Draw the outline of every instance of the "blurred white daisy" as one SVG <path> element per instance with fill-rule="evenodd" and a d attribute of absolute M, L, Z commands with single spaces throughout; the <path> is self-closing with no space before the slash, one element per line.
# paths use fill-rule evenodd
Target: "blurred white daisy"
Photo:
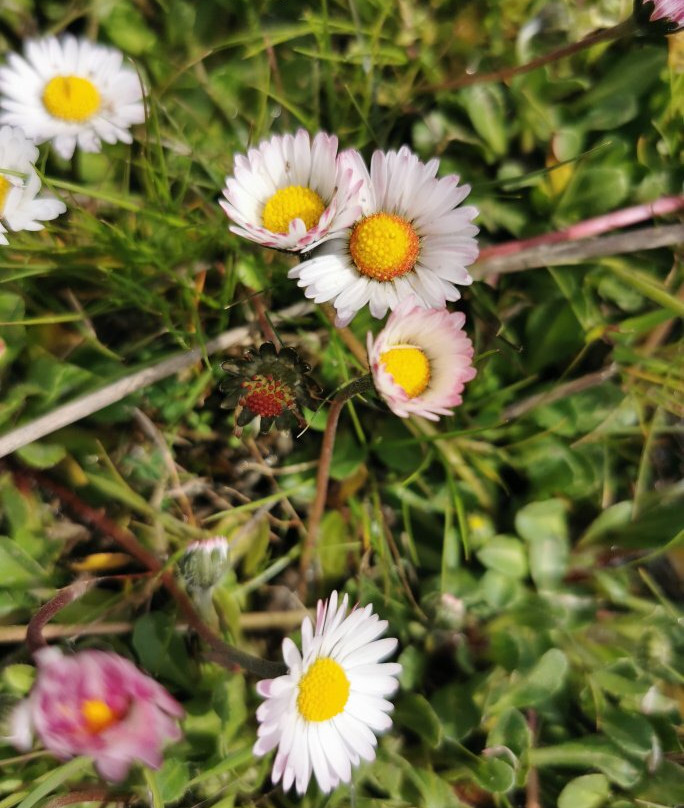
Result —
<path fill-rule="evenodd" d="M 450 415 L 452 408 L 462 403 L 461 394 L 466 383 L 475 377 L 477 371 L 472 367 L 473 345 L 463 330 L 465 315 L 459 312 L 452 313 L 445 309 L 423 309 L 415 298 L 407 298 L 392 312 L 385 327 L 374 341 L 370 332 L 367 339 L 368 354 L 375 387 L 392 411 L 401 418 L 416 415 L 437 421 L 440 415 Z"/>
<path fill-rule="evenodd" d="M 43 228 L 42 221 L 54 219 L 66 210 L 66 206 L 61 200 L 44 196 L 36 198 L 41 188 L 41 181 L 35 169 L 34 164 L 38 157 L 38 149 L 32 141 L 28 140 L 21 130 L 4 125 L 0 130 L 0 244 L 7 245 L 8 241 L 5 235 L 8 229 L 12 231 L 30 230 L 34 232 Z"/>
<path fill-rule="evenodd" d="M 347 617 L 348 598 L 346 594 L 338 607 L 338 592 L 333 592 L 328 602 L 318 601 L 315 630 L 307 617 L 302 624 L 302 654 L 288 637 L 283 642 L 283 656 L 289 671 L 286 675 L 257 683 L 257 692 L 267 700 L 258 708 L 257 718 L 260 723 L 254 754 L 261 756 L 278 747 L 272 772 L 273 783 L 281 781 L 286 792 L 294 783 L 299 794 L 304 794 L 313 773 L 322 791 L 327 793 L 341 782 L 350 782 L 352 768 L 363 759 L 370 761 L 375 757 L 376 733 L 386 730 L 393 724 L 388 714 L 394 706 L 385 697 L 395 692 L 401 667 L 398 663 L 381 663 L 396 649 L 397 640 L 393 638 L 377 639 L 386 629 L 388 623 L 372 613 L 372 606 L 354 608 Z"/>
<path fill-rule="evenodd" d="M 477 257 L 476 227 L 470 223 L 479 211 L 473 206 L 458 207 L 471 190 L 469 185 L 459 185 L 459 177 L 452 175 L 437 180 L 438 160 L 423 163 L 405 146 L 397 152 L 376 151 L 373 155 L 369 174 L 360 155 L 352 150 L 340 155 L 341 169 L 351 169 L 352 177 L 362 176 L 365 182 L 360 191 L 362 218 L 338 237 L 328 241 L 308 260 L 290 270 L 289 277 L 296 278 L 307 296 L 318 303 L 332 301 L 337 311 L 337 326 L 346 326 L 359 310 L 368 303 L 373 317 L 381 318 L 408 296 L 415 295 L 425 308 L 441 308 L 461 295 L 455 284 L 468 285 L 473 281 L 466 269 Z"/>
<path fill-rule="evenodd" d="M 236 155 L 234 161 L 234 175 L 227 178 L 220 205 L 237 226 L 230 226 L 232 232 L 268 247 L 300 252 L 350 226 L 359 217 L 361 210 L 356 194 L 362 182 L 361 176 L 354 176 L 350 165 L 339 169 L 337 154 L 338 138 L 319 131 L 312 142 L 308 133 L 301 128 L 295 135 L 274 136 L 248 151 L 247 155 Z"/>
<path fill-rule="evenodd" d="M 70 159 L 77 145 L 85 152 L 100 152 L 101 141 L 131 143 L 130 126 L 144 121 L 145 117 L 141 80 L 133 68 L 123 64 L 123 55 L 120 51 L 68 35 L 60 39 L 52 37 L 28 41 L 25 46 L 25 57 L 14 54 L 8 55 L 8 64 L 0 69 L 0 122 L 19 127 L 37 143 L 52 141 L 55 149 L 62 158 Z"/>

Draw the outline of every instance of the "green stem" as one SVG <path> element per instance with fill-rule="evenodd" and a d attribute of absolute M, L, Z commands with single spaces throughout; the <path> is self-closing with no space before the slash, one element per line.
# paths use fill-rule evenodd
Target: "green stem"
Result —
<path fill-rule="evenodd" d="M 306 537 L 300 559 L 300 596 L 304 600 L 313 554 L 316 546 L 320 524 L 325 509 L 331 465 L 338 421 L 343 408 L 347 401 L 355 395 L 371 390 L 373 385 L 372 376 L 368 374 L 350 382 L 338 392 L 331 404 L 321 447 L 316 484 L 316 495 L 309 516 Z"/>

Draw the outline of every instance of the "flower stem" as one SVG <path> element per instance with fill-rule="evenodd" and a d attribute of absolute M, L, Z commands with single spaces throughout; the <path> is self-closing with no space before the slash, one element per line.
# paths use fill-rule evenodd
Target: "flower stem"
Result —
<path fill-rule="evenodd" d="M 309 516 L 306 535 L 300 559 L 300 596 L 304 601 L 306 592 L 311 563 L 317 540 L 321 520 L 324 512 L 327 495 L 330 472 L 337 427 L 340 415 L 346 402 L 355 395 L 368 391 L 373 385 L 372 376 L 368 374 L 350 382 L 337 393 L 331 404 L 321 447 L 316 484 L 316 495 Z"/>
<path fill-rule="evenodd" d="M 133 533 L 115 523 L 98 510 L 91 508 L 72 492 L 42 475 L 32 472 L 39 484 L 55 494 L 83 520 L 111 537 L 127 552 L 159 577 L 164 586 L 177 603 L 189 624 L 214 652 L 213 658 L 229 669 L 242 668 L 258 677 L 269 678 L 283 674 L 287 670 L 283 664 L 262 659 L 246 653 L 224 642 L 201 618 L 189 597 L 176 580 L 171 570 L 165 568 L 156 556 L 143 547 Z M 91 582 L 86 581 L 60 591 L 55 598 L 43 607 L 33 619 L 37 621 L 33 630 L 27 631 L 27 643 L 37 643 L 34 650 L 46 644 L 40 630 L 54 614 L 86 591 Z"/>
<path fill-rule="evenodd" d="M 505 68 L 481 74 L 465 74 L 456 79 L 426 88 L 428 91 L 451 90 L 458 89 L 480 83 L 505 81 L 519 75 L 527 73 L 551 63 L 567 57 L 601 42 L 615 40 L 633 33 L 638 29 L 632 17 L 614 26 L 591 33 L 583 39 L 560 48 L 524 64 Z"/>

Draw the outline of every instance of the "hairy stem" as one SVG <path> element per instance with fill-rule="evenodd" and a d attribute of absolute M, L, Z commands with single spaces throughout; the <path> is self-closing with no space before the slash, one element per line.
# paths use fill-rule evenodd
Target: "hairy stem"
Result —
<path fill-rule="evenodd" d="M 337 427 L 342 410 L 347 401 L 355 395 L 365 392 L 372 388 L 372 377 L 370 374 L 352 381 L 339 391 L 331 403 L 320 452 L 316 484 L 316 495 L 309 516 L 306 535 L 300 559 L 300 596 L 304 601 L 314 551 L 316 546 L 320 524 L 324 512 L 327 495 L 330 472 Z"/>

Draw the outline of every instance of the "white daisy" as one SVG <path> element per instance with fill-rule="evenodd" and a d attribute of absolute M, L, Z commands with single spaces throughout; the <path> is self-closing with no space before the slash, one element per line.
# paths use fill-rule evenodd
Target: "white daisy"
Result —
<path fill-rule="evenodd" d="M 220 205 L 237 226 L 231 226 L 231 231 L 265 246 L 283 250 L 296 251 L 307 249 L 353 224 L 361 212 L 356 193 L 362 184 L 362 177 L 353 175 L 351 166 L 339 167 L 337 157 L 338 138 L 319 131 L 311 143 L 308 133 L 301 128 L 295 135 L 274 136 L 248 151 L 247 155 L 235 155 L 234 175 L 227 178 Z"/>
<path fill-rule="evenodd" d="M 58 154 L 66 159 L 70 159 L 77 144 L 84 152 L 100 152 L 101 141 L 131 143 L 130 126 L 144 121 L 143 92 L 139 76 L 133 68 L 123 64 L 123 55 L 120 51 L 68 35 L 60 39 L 52 37 L 28 41 L 25 46 L 25 58 L 15 54 L 8 55 L 8 64 L 0 69 L 0 122 L 20 127 L 36 144 L 51 140 Z"/>
<path fill-rule="evenodd" d="M 473 346 L 463 329 L 465 314 L 458 312 L 452 313 L 445 309 L 423 309 L 415 298 L 407 298 L 392 312 L 385 327 L 374 341 L 370 332 L 367 338 L 368 354 L 375 387 L 392 411 L 401 418 L 416 415 L 437 421 L 440 415 L 450 415 L 452 408 L 462 403 L 461 394 L 466 383 L 475 377 L 476 371 L 472 366 Z"/>
<path fill-rule="evenodd" d="M 257 718 L 260 723 L 254 754 L 261 756 L 278 746 L 271 778 L 277 784 L 281 779 L 286 792 L 294 783 L 299 794 L 304 794 L 313 772 L 322 791 L 328 792 L 340 783 L 350 781 L 352 765 L 357 766 L 362 758 L 369 761 L 375 758 L 376 733 L 387 730 L 393 724 L 388 714 L 394 706 L 385 697 L 395 692 L 401 667 L 398 663 L 381 663 L 396 649 L 397 640 L 393 638 L 377 639 L 386 629 L 388 623 L 372 613 L 372 606 L 354 608 L 347 617 L 348 596 L 338 605 L 338 592 L 333 592 L 328 602 L 318 601 L 315 630 L 307 617 L 302 624 L 302 654 L 288 637 L 283 642 L 283 656 L 289 671 L 287 675 L 257 683 L 257 692 L 267 700 L 258 708 Z"/>
<path fill-rule="evenodd" d="M 290 270 L 289 277 L 296 278 L 307 296 L 318 303 L 332 301 L 337 311 L 336 325 L 345 327 L 364 305 L 368 304 L 373 317 L 381 318 L 408 296 L 415 295 L 425 308 L 441 308 L 461 295 L 455 284 L 468 285 L 473 282 L 466 268 L 479 255 L 475 237 L 479 229 L 469 222 L 479 213 L 474 206 L 458 207 L 470 191 L 470 185 L 458 185 L 459 179 L 455 174 L 436 180 L 439 163 L 436 159 L 424 164 L 405 146 L 397 152 L 376 151 L 373 155 L 369 174 L 360 155 L 352 150 L 340 155 L 341 168 L 351 168 L 352 176 L 361 176 L 365 179 L 360 194 L 363 217 L 348 230 L 321 246 L 311 258 Z"/>
<path fill-rule="evenodd" d="M 65 211 L 67 206 L 61 201 L 51 197 L 37 197 L 41 187 L 41 182 L 35 169 L 34 164 L 38 157 L 38 149 L 32 141 L 28 140 L 21 130 L 4 125 L 0 130 L 0 244 L 7 245 L 8 241 L 5 234 L 8 228 L 12 231 L 30 230 L 35 231 L 43 228 L 43 221 L 53 219 Z"/>

